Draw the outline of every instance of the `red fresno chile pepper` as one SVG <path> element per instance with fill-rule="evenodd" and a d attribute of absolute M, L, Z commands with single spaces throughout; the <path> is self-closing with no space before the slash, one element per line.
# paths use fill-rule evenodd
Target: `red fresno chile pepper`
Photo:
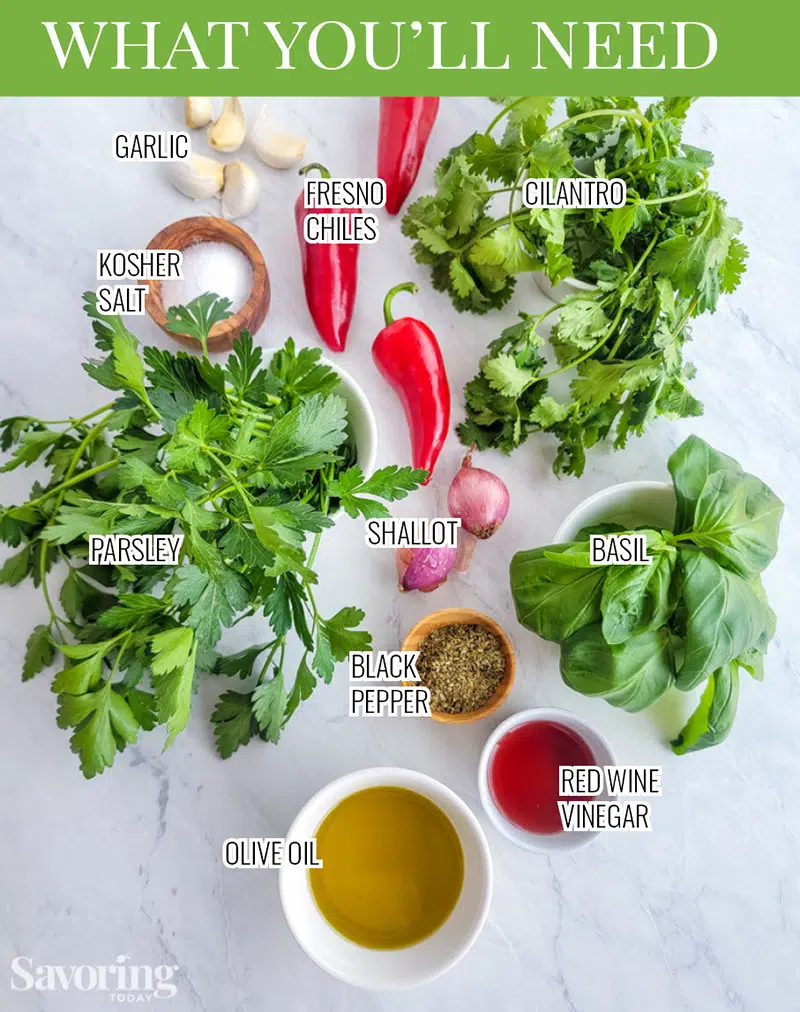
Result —
<path fill-rule="evenodd" d="M 359 243 L 309 243 L 305 237 L 305 220 L 310 214 L 361 213 L 361 208 L 305 208 L 304 193 L 300 193 L 295 205 L 295 217 L 302 262 L 302 270 L 307 304 L 318 333 L 332 351 L 340 352 L 344 350 L 354 307 L 357 284 L 357 267 Z M 317 162 L 301 168 L 300 174 L 304 175 L 312 169 L 317 169 L 323 179 L 331 178 L 328 170 Z"/>
<path fill-rule="evenodd" d="M 380 113 L 378 163 L 378 176 L 384 180 L 387 189 L 386 210 L 393 215 L 399 212 L 418 175 L 428 140 L 437 115 L 440 99 L 436 97 L 380 98 Z"/>
<path fill-rule="evenodd" d="M 437 339 L 428 326 L 419 320 L 409 317 L 393 320 L 390 304 L 397 293 L 403 291 L 417 293 L 418 289 L 414 283 L 405 283 L 397 286 L 388 292 L 384 302 L 385 327 L 378 335 L 373 345 L 373 357 L 380 372 L 397 393 L 404 408 L 411 436 L 413 465 L 428 471 L 427 484 L 446 438 L 450 419 L 450 393 L 444 362 Z"/>

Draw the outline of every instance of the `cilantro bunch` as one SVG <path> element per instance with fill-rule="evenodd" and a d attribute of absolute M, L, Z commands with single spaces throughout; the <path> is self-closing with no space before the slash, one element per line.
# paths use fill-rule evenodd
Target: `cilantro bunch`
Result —
<path fill-rule="evenodd" d="M 634 98 L 568 99 L 566 120 L 548 127 L 553 99 L 524 97 L 506 101 L 484 133 L 475 133 L 448 154 L 436 171 L 436 194 L 419 198 L 404 215 L 403 232 L 414 240 L 415 258 L 430 267 L 433 287 L 449 294 L 457 310 L 483 314 L 506 305 L 514 292 L 518 276 L 543 270 L 554 285 L 570 276 L 594 286 L 569 297 L 540 315 L 520 314 L 520 321 L 492 341 L 475 378 L 465 386 L 467 418 L 458 431 L 464 444 L 512 452 L 535 430 L 547 431 L 559 440 L 554 472 L 581 475 L 587 448 L 613 435 L 615 448 L 624 448 L 631 433 L 641 435 L 654 416 L 687 417 L 702 414 L 702 406 L 686 388 L 695 370 L 682 356 L 690 319 L 715 309 L 720 294 L 732 292 L 739 283 L 748 251 L 737 237 L 741 223 L 727 214 L 725 201 L 708 186 L 712 155 L 681 140 L 690 98 L 666 98 L 642 111 Z M 613 210 L 528 209 L 520 206 L 522 186 L 528 177 L 622 178 L 627 185 L 627 205 Z M 545 373 L 541 324 L 558 312 L 550 339 L 557 366 Z M 561 401 L 548 395 L 548 379 L 572 371 L 569 400 Z"/>
<path fill-rule="evenodd" d="M 58 726 L 72 729 L 71 746 L 87 779 L 103 772 L 140 732 L 164 724 L 167 747 L 187 724 L 198 673 L 205 671 L 250 680 L 247 688 L 223 691 L 211 718 L 220 756 L 227 757 L 254 737 L 276 743 L 287 721 L 320 681 L 330 683 L 336 663 L 371 644 L 370 634 L 360 628 L 365 613 L 351 605 L 325 617 L 316 608 L 314 563 L 322 531 L 333 525 L 331 514 L 341 506 L 352 518 L 389 516 L 384 500 L 402 499 L 426 476 L 423 471 L 388 466 L 366 479 L 355 462 L 345 400 L 336 394 L 338 375 L 320 361 L 320 350 L 296 349 L 291 339 L 265 365 L 248 332 L 241 333 L 225 366 L 210 363 L 204 349 L 213 324 L 229 316 L 230 303 L 210 293 L 169 314 L 172 328 L 198 338 L 204 357 L 140 346 L 119 317 L 99 316 L 93 294 L 84 296 L 102 358 L 84 364 L 89 375 L 116 395 L 111 402 L 80 417 L 54 423 L 27 416 L 0 421 L 0 448 L 12 454 L 0 472 L 40 462 L 50 470 L 47 480 L 34 483 L 28 502 L 0 510 L 0 540 L 17 550 L 0 569 L 0 582 L 13 586 L 28 578 L 42 591 L 50 617 L 28 637 L 22 677 L 29 680 L 62 655 L 65 662 L 51 684 L 58 697 Z M 185 535 L 178 566 L 94 566 L 87 563 L 90 534 L 168 534 L 178 531 Z M 214 651 L 224 629 L 258 613 L 268 620 L 265 640 L 232 655 Z M 293 675 L 284 669 L 290 636 L 299 641 L 303 653 Z M 65 575 L 56 594 L 51 571 L 56 563 Z"/>

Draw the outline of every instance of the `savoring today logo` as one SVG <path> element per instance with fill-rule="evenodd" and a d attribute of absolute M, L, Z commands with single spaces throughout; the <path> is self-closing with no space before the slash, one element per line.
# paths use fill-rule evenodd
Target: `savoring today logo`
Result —
<path fill-rule="evenodd" d="M 67 965 L 37 964 L 33 958 L 28 956 L 17 956 L 11 962 L 10 988 L 14 991 L 60 991 L 75 990 L 85 992 L 98 992 L 107 994 L 111 1001 L 125 1004 L 150 1002 L 156 999 L 168 999 L 177 995 L 177 986 L 172 980 L 180 968 L 176 965 L 130 965 L 128 956 L 120 954 L 112 965 Z"/>

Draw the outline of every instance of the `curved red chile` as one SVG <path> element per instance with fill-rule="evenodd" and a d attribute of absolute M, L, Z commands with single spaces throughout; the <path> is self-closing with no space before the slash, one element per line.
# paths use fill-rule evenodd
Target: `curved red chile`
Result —
<path fill-rule="evenodd" d="M 319 244 L 310 243 L 305 240 L 304 223 L 308 214 L 361 213 L 361 208 L 336 209 L 304 207 L 304 193 L 300 193 L 295 205 L 295 218 L 302 263 L 302 272 L 307 304 L 318 333 L 330 349 L 337 352 L 344 350 L 355 303 L 357 284 L 358 243 Z M 319 166 L 307 166 L 320 168 L 324 175 L 329 175 Z"/>
<path fill-rule="evenodd" d="M 450 393 L 444 362 L 437 339 L 429 327 L 421 321 L 409 316 L 393 321 L 390 308 L 392 298 L 399 291 L 417 292 L 417 286 L 408 282 L 389 291 L 384 304 L 386 326 L 378 335 L 373 345 L 373 357 L 381 374 L 397 393 L 404 408 L 411 437 L 413 466 L 429 471 L 425 484 L 429 481 L 448 432 L 450 417 Z"/>
<path fill-rule="evenodd" d="M 387 185 L 386 211 L 393 216 L 399 212 L 418 175 L 429 138 L 437 116 L 440 99 L 436 97 L 386 97 L 380 99 L 380 118 L 377 174 Z"/>

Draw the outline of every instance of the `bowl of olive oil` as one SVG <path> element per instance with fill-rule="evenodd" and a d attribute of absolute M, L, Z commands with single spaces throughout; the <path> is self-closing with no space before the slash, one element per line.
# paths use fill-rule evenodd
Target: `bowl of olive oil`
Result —
<path fill-rule="evenodd" d="M 315 839 L 321 867 L 307 868 L 285 865 L 280 870 L 280 895 L 287 922 L 298 943 L 315 963 L 335 977 L 353 985 L 376 990 L 400 989 L 426 983 L 450 969 L 471 948 L 486 918 L 492 890 L 492 868 L 488 842 L 474 814 L 454 792 L 436 780 L 413 770 L 378 766 L 343 776 L 318 792 L 300 811 L 287 836 L 287 841 Z"/>

